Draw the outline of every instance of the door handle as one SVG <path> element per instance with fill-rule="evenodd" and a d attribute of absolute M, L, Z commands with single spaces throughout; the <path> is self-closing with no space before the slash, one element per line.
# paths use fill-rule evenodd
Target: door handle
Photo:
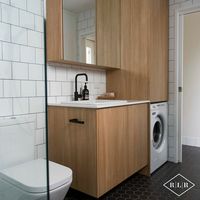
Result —
<path fill-rule="evenodd" d="M 84 124 L 84 121 L 83 121 L 76 119 L 70 119 L 69 122 L 72 123 L 80 124 Z"/>

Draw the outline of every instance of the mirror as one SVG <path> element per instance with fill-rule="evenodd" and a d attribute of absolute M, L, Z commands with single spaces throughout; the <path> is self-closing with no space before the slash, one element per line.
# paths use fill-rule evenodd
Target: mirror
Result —
<path fill-rule="evenodd" d="M 64 56 L 64 60 L 71 61 L 89 64 L 96 64 L 96 0 L 63 0 L 63 22 Z"/>

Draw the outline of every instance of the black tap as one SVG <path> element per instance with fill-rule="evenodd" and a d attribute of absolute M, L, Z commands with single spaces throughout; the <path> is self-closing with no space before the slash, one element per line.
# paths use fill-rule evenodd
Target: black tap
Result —
<path fill-rule="evenodd" d="M 75 78 L 75 86 L 74 99 L 76 101 L 78 101 L 78 98 L 82 97 L 82 94 L 78 94 L 77 87 L 77 78 L 80 76 L 85 76 L 86 78 L 86 82 L 88 82 L 88 77 L 86 73 L 79 73 L 81 74 L 77 74 Z"/>

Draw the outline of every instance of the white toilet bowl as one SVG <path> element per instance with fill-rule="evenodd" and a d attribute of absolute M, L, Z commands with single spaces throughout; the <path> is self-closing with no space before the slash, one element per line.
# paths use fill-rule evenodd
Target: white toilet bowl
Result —
<path fill-rule="evenodd" d="M 21 164 L 10 168 L 4 169 L 0 171 L 0 199 L 9 200 L 13 199 L 18 200 L 47 200 L 47 188 L 46 167 L 46 160 L 42 159 L 38 159 Z M 50 200 L 64 200 L 65 197 L 69 189 L 72 182 L 72 170 L 66 167 L 53 162 L 49 161 L 49 182 L 50 196 Z"/>

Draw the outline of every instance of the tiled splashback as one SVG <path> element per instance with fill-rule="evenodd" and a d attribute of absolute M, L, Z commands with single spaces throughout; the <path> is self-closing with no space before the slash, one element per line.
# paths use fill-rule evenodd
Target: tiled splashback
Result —
<path fill-rule="evenodd" d="M 105 93 L 106 91 L 106 72 L 101 70 L 92 70 L 86 69 L 79 67 L 72 67 L 68 66 L 67 68 L 61 67 L 48 66 L 48 102 L 51 103 L 58 103 L 66 101 L 73 100 L 73 96 L 75 89 L 75 78 L 76 74 L 81 73 L 86 73 L 88 76 L 88 88 L 90 92 L 90 99 L 94 99 L 101 94 Z M 80 90 L 81 85 L 83 88 L 85 81 L 85 77 L 79 77 L 78 80 L 78 93 Z"/>
<path fill-rule="evenodd" d="M 45 157 L 45 121 L 44 106 L 45 108 L 44 99 L 44 59 L 43 36 L 43 0 L 0 0 L 0 118 L 23 115 L 24 116 L 34 116 L 36 122 L 35 145 L 35 157 L 38 158 Z"/>

